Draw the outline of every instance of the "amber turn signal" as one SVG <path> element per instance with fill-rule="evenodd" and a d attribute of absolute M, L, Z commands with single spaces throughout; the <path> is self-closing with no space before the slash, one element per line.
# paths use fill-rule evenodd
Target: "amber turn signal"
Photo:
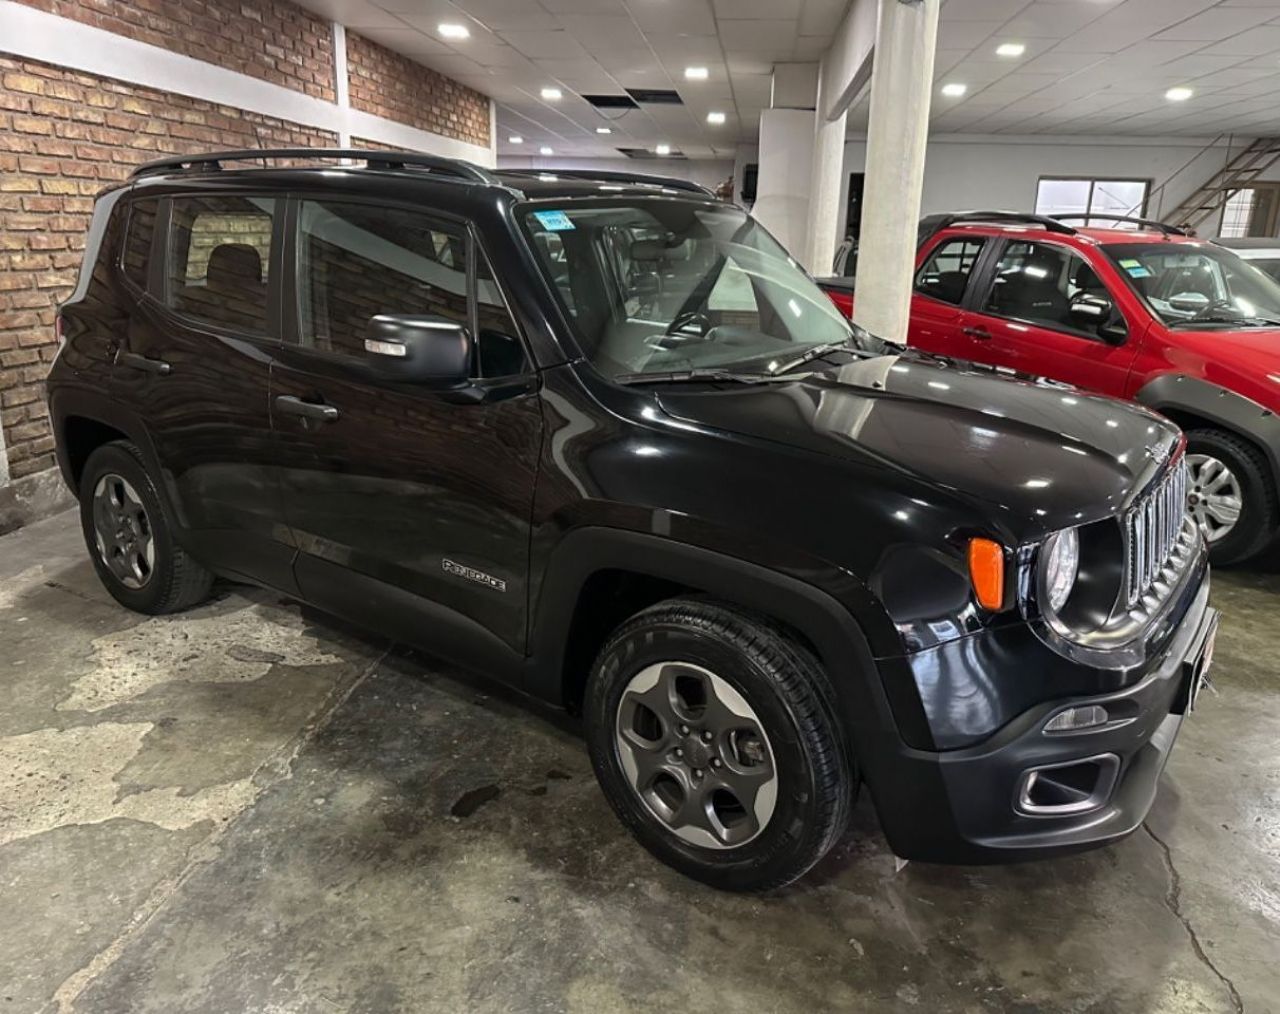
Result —
<path fill-rule="evenodd" d="M 1000 543 L 986 538 L 974 538 L 969 541 L 968 562 L 971 580 L 979 604 L 989 610 L 1000 610 L 1004 604 L 1004 593 L 1005 571 L 1004 550 Z"/>

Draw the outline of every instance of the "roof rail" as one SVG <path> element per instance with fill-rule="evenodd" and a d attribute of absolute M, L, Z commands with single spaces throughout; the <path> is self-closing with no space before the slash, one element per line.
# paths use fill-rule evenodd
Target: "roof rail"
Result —
<path fill-rule="evenodd" d="M 590 181 L 645 184 L 683 190 L 715 198 L 715 192 L 701 184 L 685 179 L 674 177 L 609 170 L 564 169 L 543 169 L 521 168 L 500 170 L 500 174 L 510 176 L 529 177 L 552 176 Z"/>
<path fill-rule="evenodd" d="M 1052 217 L 1060 221 L 1065 220 L 1084 220 L 1087 228 L 1089 220 L 1094 219 L 1109 221 L 1132 223 L 1148 228 L 1157 230 L 1166 235 L 1188 236 L 1192 234 L 1186 229 L 1153 220 L 1120 214 L 1092 212 L 1056 215 Z"/>
<path fill-rule="evenodd" d="M 927 222 L 931 228 L 929 235 L 956 224 L 973 223 L 996 223 L 1023 224 L 1041 227 L 1049 231 L 1065 234 L 1073 234 L 1078 231 L 1055 218 L 1031 213 L 1003 210 L 974 210 L 928 216 L 920 222 L 923 228 Z"/>
<path fill-rule="evenodd" d="M 421 167 L 464 181 L 488 184 L 501 184 L 499 180 L 489 171 L 468 161 L 415 152 L 330 148 L 274 148 L 270 149 L 249 149 L 169 156 L 144 163 L 133 170 L 129 177 L 137 178 L 173 170 L 221 170 L 223 162 L 275 158 L 346 159 L 363 161 L 368 168 L 392 168 Z"/>

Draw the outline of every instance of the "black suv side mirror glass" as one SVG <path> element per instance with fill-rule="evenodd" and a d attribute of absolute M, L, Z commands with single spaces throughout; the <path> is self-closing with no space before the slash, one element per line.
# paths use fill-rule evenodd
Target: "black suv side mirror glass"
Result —
<path fill-rule="evenodd" d="M 379 315 L 372 318 L 364 345 L 368 364 L 380 377 L 407 382 L 429 383 L 440 386 L 453 386 L 468 381 L 471 371 L 473 338 L 465 325 L 438 315 Z"/>

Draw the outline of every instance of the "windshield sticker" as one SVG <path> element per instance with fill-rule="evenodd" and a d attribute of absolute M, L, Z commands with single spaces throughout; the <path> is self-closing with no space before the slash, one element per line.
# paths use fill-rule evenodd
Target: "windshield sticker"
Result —
<path fill-rule="evenodd" d="M 1132 266 L 1126 266 L 1126 270 L 1129 275 L 1134 278 L 1144 278 L 1152 276 L 1152 272 L 1147 268 L 1139 263 Z"/>
<path fill-rule="evenodd" d="M 1129 269 L 1142 266 L 1140 260 L 1129 258 L 1119 259 L 1119 264 L 1124 268 Z"/>
<path fill-rule="evenodd" d="M 534 216 L 543 227 L 550 231 L 567 231 L 575 229 L 573 223 L 563 211 L 535 211 Z"/>

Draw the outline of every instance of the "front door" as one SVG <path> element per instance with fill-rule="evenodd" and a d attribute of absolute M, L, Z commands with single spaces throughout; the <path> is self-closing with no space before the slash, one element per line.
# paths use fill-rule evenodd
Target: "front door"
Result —
<path fill-rule="evenodd" d="M 272 196 L 223 193 L 140 200 L 132 207 L 124 264 L 126 278 L 141 289 L 114 372 L 114 393 L 142 421 L 179 523 L 202 556 L 220 569 L 292 591 L 291 548 L 284 528 L 273 475 L 274 454 L 268 405 L 269 375 L 278 340 L 277 302 L 279 213 L 284 201 Z"/>
<path fill-rule="evenodd" d="M 1114 297 L 1082 255 L 1061 244 L 1036 240 L 1009 240 L 1005 242 L 967 320 L 972 359 L 1058 380 L 1115 397 L 1124 397 L 1126 380 L 1139 343 L 1137 330 L 1104 339 L 1097 322 L 1082 321 L 1072 311 L 1072 302 L 1083 295 L 1104 297 L 1115 306 Z M 1111 322 L 1113 329 L 1124 320 L 1117 315 Z"/>
<path fill-rule="evenodd" d="M 542 426 L 535 374 L 483 251 L 463 224 L 443 216 L 369 203 L 300 199 L 293 203 L 287 250 L 297 273 L 286 284 L 286 341 L 272 379 L 271 401 L 286 516 L 300 550 L 295 569 L 304 599 L 407 640 L 437 644 L 445 654 L 498 670 L 524 652 L 530 523 Z M 443 317 L 464 324 L 476 340 L 473 380 L 464 390 L 447 390 L 375 378 L 365 346 L 371 318 L 381 314 Z"/>
<path fill-rule="evenodd" d="M 982 236 L 964 235 L 941 238 L 925 256 L 916 274 L 911 306 L 908 340 L 911 345 L 935 353 L 962 358 L 970 358 L 970 345 L 965 330 L 967 326 L 963 306 L 965 295 L 984 247 L 988 240 Z"/>

